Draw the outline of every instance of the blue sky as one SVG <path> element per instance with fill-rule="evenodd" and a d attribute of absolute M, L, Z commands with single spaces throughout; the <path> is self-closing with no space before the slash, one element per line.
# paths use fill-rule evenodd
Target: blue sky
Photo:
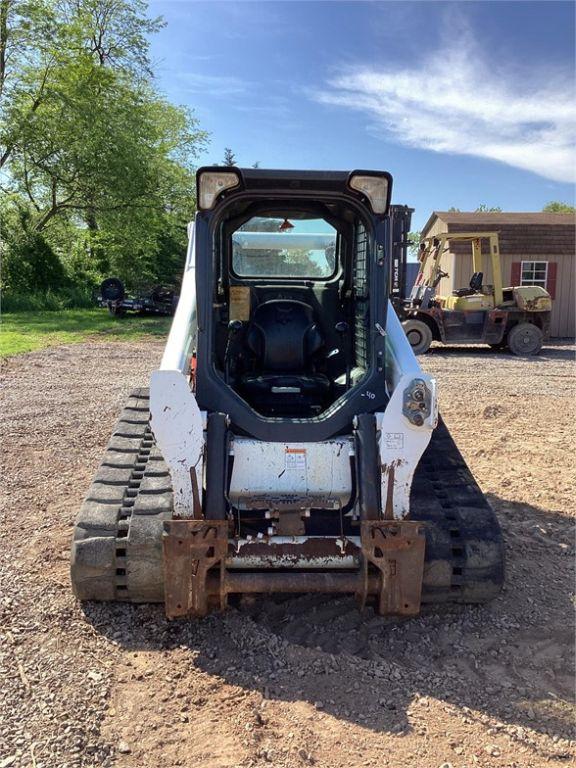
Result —
<path fill-rule="evenodd" d="M 575 50 L 575 5 L 570 2 L 281 2 L 152 0 L 149 13 L 163 16 L 168 25 L 152 40 L 152 54 L 159 85 L 172 101 L 192 107 L 202 127 L 212 134 L 209 148 L 198 161 L 203 164 L 221 161 L 225 147 L 232 147 L 240 166 L 259 161 L 262 167 L 337 169 L 374 168 L 390 170 L 394 177 L 393 201 L 415 207 L 414 226 L 421 227 L 431 211 L 454 207 L 472 211 L 481 203 L 509 210 L 539 210 L 550 200 L 574 201 L 576 100 L 574 88 Z"/>

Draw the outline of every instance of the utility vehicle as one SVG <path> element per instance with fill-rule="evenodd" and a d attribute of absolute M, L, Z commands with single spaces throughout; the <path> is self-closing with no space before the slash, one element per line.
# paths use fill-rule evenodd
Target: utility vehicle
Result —
<path fill-rule="evenodd" d="M 503 578 L 502 540 L 497 520 L 438 415 L 436 381 L 421 370 L 387 297 L 390 254 L 395 229 L 390 208 L 392 177 L 383 171 L 323 172 L 204 167 L 197 174 L 197 216 L 189 231 L 189 243 L 180 298 L 159 370 L 153 371 L 149 389 L 138 390 L 129 398 L 77 520 L 72 551 L 72 584 L 80 600 L 164 601 L 168 617 L 201 616 L 214 608 L 224 609 L 230 596 L 248 593 L 355 593 L 361 606 L 371 600 L 380 613 L 414 615 L 425 601 L 483 602 L 499 592 Z"/>
<path fill-rule="evenodd" d="M 424 239 L 420 245 L 419 257 L 420 265 L 417 277 L 409 299 L 396 305 L 405 332 L 416 355 L 428 352 L 433 340 L 449 343 L 484 343 L 496 348 L 507 348 L 518 356 L 531 356 L 539 353 L 544 339 L 549 335 L 551 295 L 541 286 L 520 286 L 503 288 L 498 234 L 494 232 L 474 232 L 470 233 L 447 233 Z M 441 269 L 441 258 L 452 242 L 471 242 L 473 273 L 468 287 L 455 290 L 448 296 L 437 295 L 436 290 L 441 280 L 450 276 Z M 482 241 L 488 241 L 493 285 L 484 284 L 484 276 L 487 272 L 487 254 L 482 251 Z"/>
<path fill-rule="evenodd" d="M 122 317 L 128 312 L 134 312 L 144 314 L 173 315 L 178 301 L 178 295 L 172 286 L 158 285 L 142 287 L 131 296 L 126 293 L 125 285 L 117 276 L 104 279 L 100 286 L 100 294 L 97 301 L 101 307 L 106 307 L 113 316 Z"/>

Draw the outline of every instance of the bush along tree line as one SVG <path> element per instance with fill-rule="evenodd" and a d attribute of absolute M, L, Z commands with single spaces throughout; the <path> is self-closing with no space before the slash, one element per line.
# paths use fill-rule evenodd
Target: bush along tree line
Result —
<path fill-rule="evenodd" d="M 155 282 L 172 282 L 181 272 L 186 246 L 186 225 L 194 213 L 194 163 L 208 140 L 191 111 L 167 102 L 155 85 L 149 57 L 149 36 L 161 28 L 163 21 L 147 17 L 147 4 L 141 0 L 0 0 L 0 158 L 2 261 L 1 280 L 5 310 L 24 308 L 51 308 L 89 304 L 93 290 L 104 276 L 117 275 L 130 286 Z"/>

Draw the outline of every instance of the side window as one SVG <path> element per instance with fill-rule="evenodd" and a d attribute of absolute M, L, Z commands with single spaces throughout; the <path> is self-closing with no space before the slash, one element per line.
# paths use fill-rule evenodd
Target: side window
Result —
<path fill-rule="evenodd" d="M 511 270 L 511 286 L 530 286 L 535 285 L 543 287 L 550 295 L 553 300 L 555 298 L 556 288 L 558 263 L 551 261 L 524 261 L 520 262 L 513 262 Z"/>
<path fill-rule="evenodd" d="M 546 289 L 547 285 L 548 271 L 548 261 L 521 261 L 521 273 L 520 286 L 539 286 Z"/>

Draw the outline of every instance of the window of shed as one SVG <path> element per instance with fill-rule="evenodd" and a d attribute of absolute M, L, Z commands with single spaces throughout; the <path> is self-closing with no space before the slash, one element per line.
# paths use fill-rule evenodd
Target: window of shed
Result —
<path fill-rule="evenodd" d="M 548 262 L 544 261 L 522 261 L 521 268 L 521 279 L 520 284 L 523 286 L 540 286 L 545 289 L 547 285 L 548 269 Z"/>

